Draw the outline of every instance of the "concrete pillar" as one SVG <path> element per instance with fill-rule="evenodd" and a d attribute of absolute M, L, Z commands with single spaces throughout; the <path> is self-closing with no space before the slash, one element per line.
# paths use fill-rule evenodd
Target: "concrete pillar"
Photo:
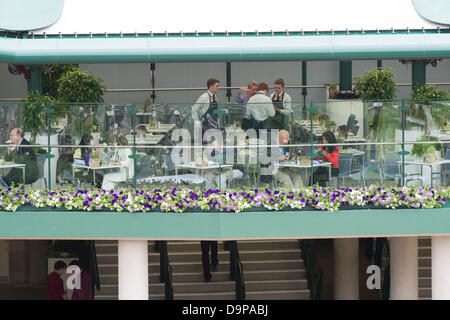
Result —
<path fill-rule="evenodd" d="M 418 241 L 417 237 L 399 237 L 399 238 L 390 238 L 390 300 L 418 300 Z"/>
<path fill-rule="evenodd" d="M 432 239 L 432 300 L 450 300 L 450 236 L 433 236 Z"/>
<path fill-rule="evenodd" d="M 145 240 L 118 240 L 118 273 L 119 300 L 148 300 L 149 296 L 148 277 L 149 277 L 148 268 L 148 242 Z"/>
<path fill-rule="evenodd" d="M 359 294 L 359 239 L 355 238 L 348 239 L 334 239 L 334 300 L 359 300 Z"/>

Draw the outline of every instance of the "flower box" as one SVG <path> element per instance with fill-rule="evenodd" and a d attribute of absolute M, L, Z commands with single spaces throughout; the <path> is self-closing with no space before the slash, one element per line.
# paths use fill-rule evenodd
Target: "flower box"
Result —
<path fill-rule="evenodd" d="M 419 187 L 397 187 L 399 188 L 371 186 L 367 188 L 333 188 L 310 187 L 292 190 L 288 189 L 260 190 L 256 189 L 242 190 L 216 190 L 212 189 L 204 190 L 181 188 L 166 189 L 162 190 L 145 188 L 136 190 L 129 188 L 119 188 L 115 190 L 107 191 L 98 189 L 80 190 L 76 188 L 63 188 L 52 190 L 38 190 L 28 186 L 0 190 L 0 211 L 75 211 L 98 212 L 153 212 L 158 213 L 173 212 L 177 213 L 188 212 L 251 212 L 272 211 L 276 212 L 297 211 L 330 211 L 371 209 L 436 208 L 449 206 L 450 188 L 432 187 L 427 188 Z M 36 202 L 45 207 L 35 207 Z"/>

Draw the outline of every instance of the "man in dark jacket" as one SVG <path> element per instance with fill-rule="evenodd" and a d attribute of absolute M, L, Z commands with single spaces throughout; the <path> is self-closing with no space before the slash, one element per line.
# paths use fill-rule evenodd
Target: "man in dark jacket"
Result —
<path fill-rule="evenodd" d="M 24 137 L 24 133 L 22 129 L 18 128 L 13 128 L 10 133 L 10 139 L 14 145 L 8 148 L 8 153 L 5 158 L 6 161 L 11 161 L 18 164 L 26 164 L 25 173 L 25 182 L 23 182 L 23 174 L 22 169 L 14 168 L 3 178 L 8 185 L 15 183 L 16 185 L 20 183 L 30 184 L 36 181 L 38 177 L 38 172 L 37 165 L 36 156 L 30 144 Z"/>

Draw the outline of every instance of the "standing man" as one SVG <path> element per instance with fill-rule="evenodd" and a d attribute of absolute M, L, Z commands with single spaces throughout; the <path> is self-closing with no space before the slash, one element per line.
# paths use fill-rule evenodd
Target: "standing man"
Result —
<path fill-rule="evenodd" d="M 219 115 L 214 112 L 218 110 L 218 101 L 216 95 L 219 89 L 219 80 L 212 78 L 207 80 L 207 91 L 200 96 L 196 102 L 192 109 L 192 117 L 194 124 L 194 128 L 201 126 L 202 128 L 202 135 L 206 130 L 211 129 L 219 129 Z M 221 130 L 223 127 L 221 124 Z"/>
<path fill-rule="evenodd" d="M 247 104 L 247 117 L 250 117 L 252 120 L 252 126 L 256 131 L 259 138 L 259 129 L 272 129 L 271 120 L 275 115 L 275 110 L 272 104 L 271 99 L 267 96 L 268 92 L 268 85 L 263 82 L 258 85 L 256 94 L 249 98 Z"/>
<path fill-rule="evenodd" d="M 218 110 L 218 100 L 216 96 L 219 89 L 219 80 L 210 77 L 207 82 L 207 91 L 199 97 L 192 109 L 192 118 L 194 126 L 194 130 L 201 126 L 202 130 L 202 139 L 205 132 L 210 129 L 219 129 L 219 115 L 214 112 Z M 217 241 L 201 241 L 202 258 L 202 262 L 205 282 L 209 282 L 212 278 L 211 271 L 215 271 L 218 264 Z M 223 125 L 220 123 L 220 129 L 223 130 Z M 210 257 L 210 250 L 211 252 L 211 260 Z"/>
<path fill-rule="evenodd" d="M 211 271 L 215 272 L 217 269 L 217 265 L 219 264 L 218 259 L 218 241 L 201 241 L 202 257 L 202 261 L 204 277 L 205 282 L 210 282 L 212 277 Z M 210 250 L 211 252 L 211 258 L 210 255 Z"/>
<path fill-rule="evenodd" d="M 12 183 L 18 184 L 19 183 L 30 184 L 36 181 L 38 177 L 38 171 L 36 159 L 36 156 L 30 144 L 24 137 L 24 131 L 20 128 L 13 128 L 10 133 L 10 139 L 14 145 L 8 148 L 8 153 L 5 158 L 6 161 L 12 161 L 18 164 L 26 164 L 25 173 L 25 181 L 23 181 L 23 174 L 21 169 L 15 168 L 11 169 L 7 176 L 4 177 L 4 181 L 9 185 Z"/>
<path fill-rule="evenodd" d="M 54 271 L 50 273 L 47 277 L 48 300 L 68 300 L 67 294 L 65 293 L 63 283 L 61 276 L 66 272 L 67 266 L 65 262 L 61 260 L 55 262 L 54 267 Z"/>
<path fill-rule="evenodd" d="M 285 92 L 284 89 L 285 85 L 284 80 L 280 78 L 280 79 L 275 80 L 274 84 L 275 92 L 270 95 L 276 114 L 272 122 L 272 127 L 276 129 L 285 130 L 290 131 L 289 119 L 292 112 L 291 99 L 290 95 Z"/>

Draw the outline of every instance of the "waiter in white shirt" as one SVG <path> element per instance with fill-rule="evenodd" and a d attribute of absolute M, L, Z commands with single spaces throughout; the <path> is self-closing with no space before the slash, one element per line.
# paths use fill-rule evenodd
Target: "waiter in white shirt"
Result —
<path fill-rule="evenodd" d="M 268 90 L 268 85 L 263 82 L 258 85 L 256 94 L 249 99 L 247 103 L 247 117 L 252 119 L 252 128 L 254 128 L 259 136 L 259 129 L 272 129 L 271 120 L 275 115 L 275 111 L 271 99 L 267 96 Z"/>
<path fill-rule="evenodd" d="M 194 127 L 202 126 L 202 134 L 209 129 L 219 129 L 219 115 L 214 111 L 218 111 L 218 101 L 216 95 L 219 89 L 219 80 L 212 78 L 207 80 L 207 86 L 208 90 L 203 94 L 199 97 L 192 109 L 192 118 L 194 123 Z M 223 127 L 221 124 L 221 130 Z"/>
<path fill-rule="evenodd" d="M 281 130 L 285 130 L 290 131 L 289 119 L 292 112 L 291 99 L 290 95 L 284 91 L 285 84 L 283 79 L 278 79 L 274 81 L 275 92 L 270 95 L 270 97 L 273 103 L 276 113 L 275 117 L 272 120 L 272 128 Z"/>

